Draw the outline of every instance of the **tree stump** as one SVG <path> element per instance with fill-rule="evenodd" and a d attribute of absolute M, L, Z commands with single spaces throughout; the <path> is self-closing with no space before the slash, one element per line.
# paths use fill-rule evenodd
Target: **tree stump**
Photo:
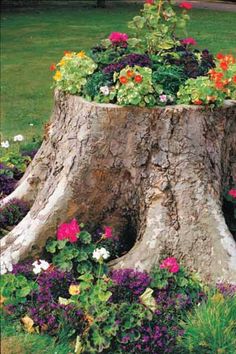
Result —
<path fill-rule="evenodd" d="M 133 228 L 135 235 L 135 244 L 127 254 L 111 263 L 112 268 L 136 268 L 148 270 L 164 255 L 171 255 L 198 272 L 206 281 L 215 281 L 221 279 L 236 282 L 236 244 L 225 223 L 221 208 L 223 186 L 236 174 L 236 101 L 226 101 L 223 107 L 215 109 L 197 106 L 174 106 L 149 108 L 125 107 L 109 104 L 97 104 L 88 102 L 78 96 L 66 95 L 56 91 L 54 112 L 46 130 L 43 144 L 14 192 L 2 201 L 2 205 L 13 198 L 21 198 L 31 202 L 32 206 L 26 217 L 6 236 L 1 241 L 1 250 L 2 273 L 11 270 L 13 264 L 30 255 L 40 251 L 49 237 L 54 235 L 58 224 L 77 216 L 82 223 L 92 222 L 111 225 L 118 232 L 123 232 L 128 225 Z"/>

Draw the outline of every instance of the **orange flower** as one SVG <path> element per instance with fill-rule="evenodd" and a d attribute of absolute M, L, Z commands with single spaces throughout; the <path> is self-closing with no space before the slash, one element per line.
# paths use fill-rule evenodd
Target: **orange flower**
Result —
<path fill-rule="evenodd" d="M 86 55 L 84 51 L 81 51 L 75 55 L 79 58 L 83 58 L 87 56 Z"/>
<path fill-rule="evenodd" d="M 121 83 L 122 84 L 126 84 L 128 81 L 126 77 L 125 76 L 121 76 L 119 79 L 119 80 Z"/>
<path fill-rule="evenodd" d="M 225 71 L 228 70 L 228 63 L 225 61 L 221 62 L 220 65 L 221 69 Z"/>
<path fill-rule="evenodd" d="M 55 64 L 51 64 L 50 67 L 50 71 L 55 71 L 56 69 L 56 65 Z"/>
<path fill-rule="evenodd" d="M 236 75 L 234 75 L 232 79 L 235 84 L 236 82 Z"/>
<path fill-rule="evenodd" d="M 200 105 L 204 102 L 202 100 L 198 99 L 193 102 L 195 105 Z"/>
<path fill-rule="evenodd" d="M 64 55 L 67 56 L 71 56 L 72 54 L 72 52 L 70 51 L 66 51 L 68 50 L 64 51 Z"/>
<path fill-rule="evenodd" d="M 216 81 L 215 83 L 215 87 L 218 89 L 222 90 L 224 87 L 223 83 L 220 81 Z"/>
<path fill-rule="evenodd" d="M 218 53 L 216 56 L 216 58 L 220 60 L 224 59 L 225 56 L 221 53 Z"/>
<path fill-rule="evenodd" d="M 128 70 L 127 73 L 127 77 L 131 78 L 132 77 L 134 76 L 134 72 L 132 70 Z"/>
<path fill-rule="evenodd" d="M 141 75 L 136 75 L 134 79 L 136 81 L 134 82 L 140 83 L 144 80 L 143 79 Z"/>

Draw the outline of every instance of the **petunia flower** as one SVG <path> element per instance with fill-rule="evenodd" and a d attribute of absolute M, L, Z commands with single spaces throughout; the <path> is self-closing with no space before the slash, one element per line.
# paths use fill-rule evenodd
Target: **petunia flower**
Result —
<path fill-rule="evenodd" d="M 68 223 L 61 224 L 58 228 L 57 233 L 57 240 L 64 240 L 68 239 L 71 243 L 73 243 L 77 242 L 77 236 L 80 232 L 80 229 L 76 219 L 73 219 L 70 223 L 66 224 Z"/>
<path fill-rule="evenodd" d="M 192 9 L 192 4 L 187 2 L 182 2 L 178 5 L 180 6 L 178 7 L 188 10 Z"/>

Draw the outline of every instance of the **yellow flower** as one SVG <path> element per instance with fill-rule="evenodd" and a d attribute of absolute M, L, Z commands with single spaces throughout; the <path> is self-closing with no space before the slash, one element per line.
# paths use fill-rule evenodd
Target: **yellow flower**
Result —
<path fill-rule="evenodd" d="M 78 285 L 70 285 L 69 290 L 69 294 L 72 295 L 79 295 L 80 293 L 80 286 Z"/>
<path fill-rule="evenodd" d="M 60 71 L 56 71 L 55 76 L 54 74 L 53 78 L 55 81 L 60 81 L 62 77 L 61 72 Z"/>
<path fill-rule="evenodd" d="M 79 58 L 85 58 L 86 56 L 85 52 L 83 51 L 81 51 L 75 55 Z"/>
<path fill-rule="evenodd" d="M 33 333 L 35 331 L 33 327 L 34 323 L 34 322 L 30 317 L 26 315 L 27 316 L 24 316 L 21 320 L 22 324 L 23 323 L 25 330 L 29 333 Z"/>
<path fill-rule="evenodd" d="M 213 295 L 211 299 L 212 299 L 212 301 L 217 303 L 218 302 L 224 301 L 224 298 L 222 294 L 220 293 L 215 293 L 217 294 Z"/>
<path fill-rule="evenodd" d="M 64 66 L 66 62 L 63 58 L 57 65 L 60 66 Z"/>

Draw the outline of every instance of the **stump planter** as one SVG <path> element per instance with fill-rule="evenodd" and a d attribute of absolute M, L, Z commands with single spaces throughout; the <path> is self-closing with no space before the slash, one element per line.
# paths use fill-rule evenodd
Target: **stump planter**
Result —
<path fill-rule="evenodd" d="M 236 282 L 236 244 L 225 223 L 221 208 L 223 186 L 236 174 L 236 102 L 227 100 L 223 107 L 214 109 L 198 106 L 174 106 L 150 108 L 130 107 L 123 107 L 115 105 L 90 103 L 78 96 L 66 95 L 56 91 L 54 112 L 48 125 L 43 144 L 14 192 L 2 201 L 2 206 L 13 198 L 21 198 L 33 204 L 26 217 L 6 236 L 1 241 L 1 251 L 2 273 L 12 269 L 12 265 L 30 254 L 39 253 L 47 239 L 55 234 L 58 225 L 76 216 L 83 224 L 92 221 L 97 224 L 110 225 L 118 232 L 123 232 L 127 227 L 133 230 L 134 245 L 126 255 L 111 262 L 111 266 L 117 268 L 136 268 L 148 270 L 164 255 L 170 255 L 176 257 L 192 269 L 197 270 L 206 281 L 216 281 L 220 279 Z"/>

